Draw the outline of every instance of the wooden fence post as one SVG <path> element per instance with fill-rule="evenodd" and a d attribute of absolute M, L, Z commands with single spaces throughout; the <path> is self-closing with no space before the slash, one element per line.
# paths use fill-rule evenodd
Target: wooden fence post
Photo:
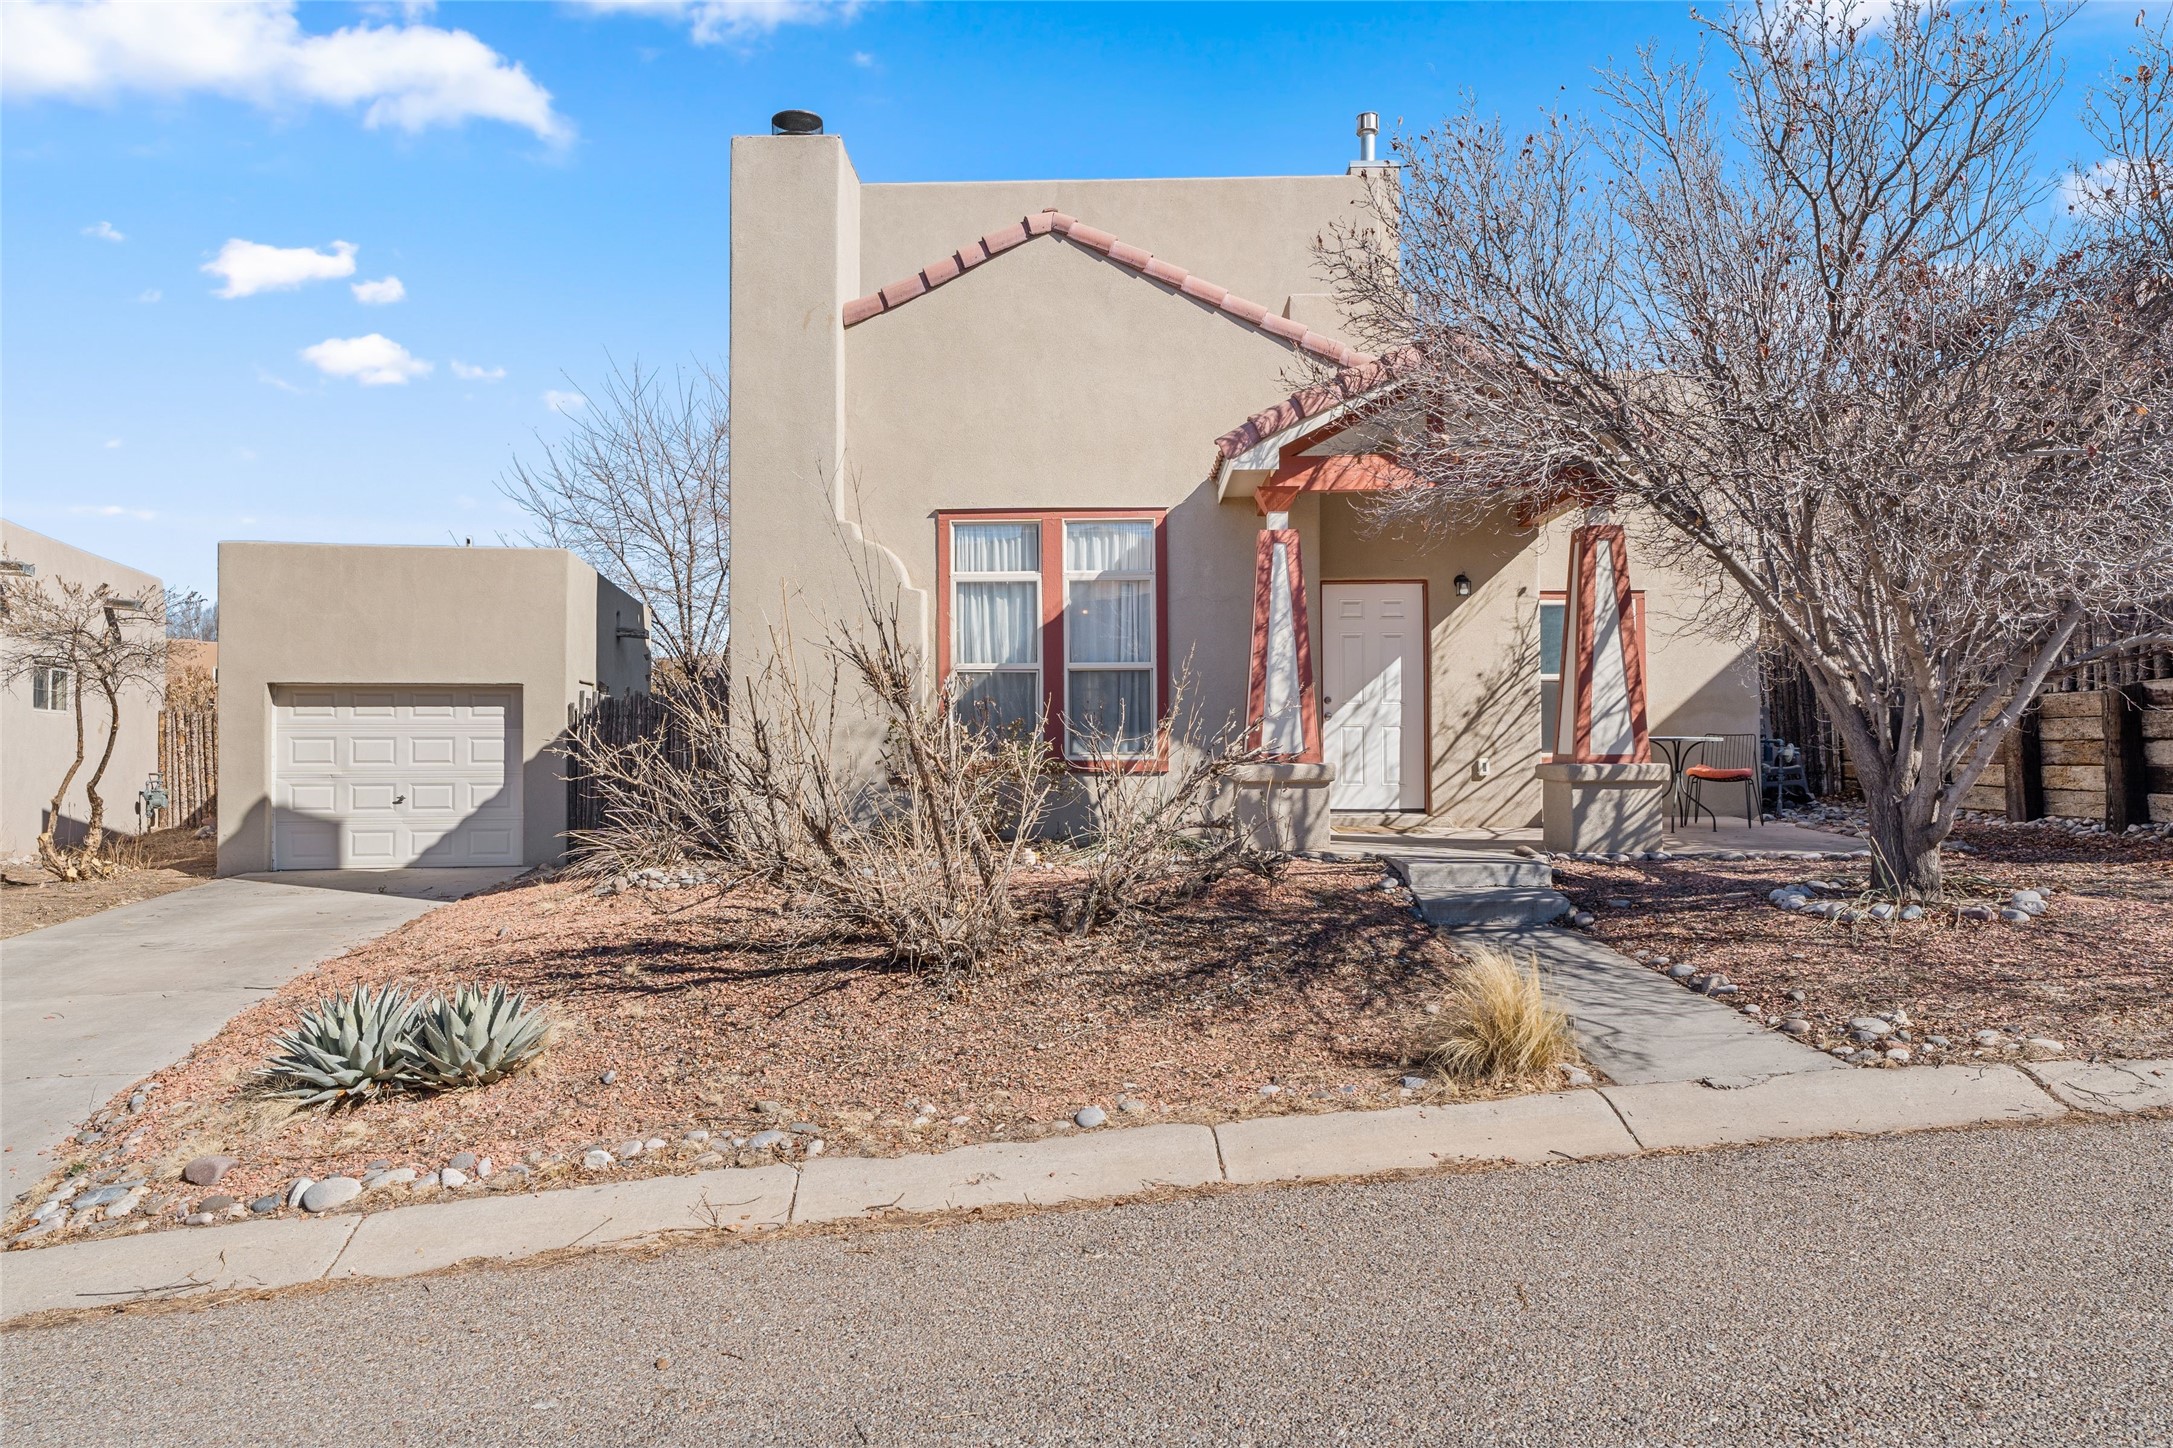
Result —
<path fill-rule="evenodd" d="M 2007 817 L 2015 823 L 2042 818 L 2044 811 L 2041 743 L 2038 712 L 2034 703 L 2023 712 L 2003 745 L 2004 781 Z"/>
<path fill-rule="evenodd" d="M 2150 819 L 2142 715 L 2145 700 L 2139 683 L 2122 687 L 2109 685 L 2100 692 L 2104 703 L 2104 754 L 2106 777 L 2105 827 L 2109 833 L 2123 833 L 2133 824 L 2146 822 Z"/>

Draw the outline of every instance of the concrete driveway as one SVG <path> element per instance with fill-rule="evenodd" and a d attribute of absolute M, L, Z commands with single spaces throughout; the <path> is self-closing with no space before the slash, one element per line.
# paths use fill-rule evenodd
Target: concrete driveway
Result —
<path fill-rule="evenodd" d="M 236 1013 L 306 969 L 447 902 L 518 872 L 507 870 L 418 870 L 387 872 L 305 872 L 225 879 L 24 934 L 0 943 L 0 1165 L 10 1200 L 51 1168 L 46 1152 L 114 1092 L 179 1059 Z"/>

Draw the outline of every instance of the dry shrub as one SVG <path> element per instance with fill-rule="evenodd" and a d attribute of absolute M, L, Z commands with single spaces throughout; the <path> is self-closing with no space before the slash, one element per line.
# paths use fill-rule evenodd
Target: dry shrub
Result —
<path fill-rule="evenodd" d="M 789 632 L 781 629 L 735 700 L 719 689 L 681 687 L 659 696 L 666 726 L 651 737 L 615 744 L 577 728 L 571 749 L 603 801 L 604 825 L 575 833 L 577 867 L 597 873 L 690 862 L 715 862 L 728 877 L 761 879 L 816 902 L 838 933 L 876 938 L 901 962 L 948 972 L 970 971 L 1014 940 L 1021 922 L 1010 884 L 1021 853 L 1042 822 L 1054 773 L 1039 732 L 989 732 L 959 719 L 951 691 L 929 688 L 920 652 L 906 642 L 895 608 L 877 608 L 871 599 L 863 627 L 833 628 L 818 654 L 830 666 L 827 680 L 809 680 Z M 880 772 L 857 765 L 850 721 L 871 718 L 882 728 Z"/>
<path fill-rule="evenodd" d="M 1274 879 L 1288 863 L 1288 856 L 1252 849 L 1232 817 L 1227 782 L 1232 770 L 1261 756 L 1245 744 L 1243 726 L 1234 720 L 1203 738 L 1197 730 L 1190 671 L 1180 671 L 1173 687 L 1172 708 L 1161 726 L 1159 749 L 1168 755 L 1173 734 L 1195 740 L 1188 761 L 1166 773 L 1141 771 L 1118 766 L 1091 767 L 1075 773 L 1072 784 L 1092 833 L 1067 862 L 1078 870 L 1076 881 L 1056 905 L 1057 927 L 1081 935 L 1130 911 L 1192 897 L 1237 868 Z M 1087 753 L 1114 756 L 1104 741 L 1090 741 Z"/>
<path fill-rule="evenodd" d="M 1576 1058 L 1567 1015 L 1549 999 L 1535 956 L 1526 956 L 1522 964 L 1510 951 L 1490 945 L 1460 947 L 1468 962 L 1456 975 L 1442 1007 L 1441 1033 L 1427 1051 L 1427 1060 L 1450 1079 L 1489 1086 L 1531 1083 Z"/>

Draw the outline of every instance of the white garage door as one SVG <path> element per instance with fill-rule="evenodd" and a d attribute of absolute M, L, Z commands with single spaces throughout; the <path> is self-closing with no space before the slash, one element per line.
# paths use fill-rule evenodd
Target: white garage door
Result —
<path fill-rule="evenodd" d="M 522 864 L 519 692 L 518 688 L 320 688 L 275 686 L 274 869 L 455 867 Z"/>

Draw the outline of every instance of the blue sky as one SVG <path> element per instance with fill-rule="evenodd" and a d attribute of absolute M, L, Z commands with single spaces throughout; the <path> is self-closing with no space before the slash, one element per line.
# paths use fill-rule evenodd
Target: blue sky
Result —
<path fill-rule="evenodd" d="M 522 523 L 494 488 L 509 456 L 560 424 L 548 394 L 598 378 L 609 356 L 652 364 L 724 360 L 727 337 L 728 141 L 787 105 L 819 110 L 869 181 L 1335 172 L 1353 155 L 1352 115 L 1367 107 L 1420 126 L 1455 106 L 1462 90 L 1512 118 L 1585 98 L 1593 70 L 1649 41 L 1686 55 L 1698 42 L 1686 5 L 820 5 L 801 0 L 610 0 L 609 4 L 271 5 L 252 12 L 40 11 L 9 4 L 0 87 L 0 505 L 13 520 L 211 593 L 220 538 L 411 543 L 514 536 Z M 2128 44 L 2133 3 L 2087 12 L 2064 42 L 2074 99 Z M 2048 179 L 2089 149 L 2064 103 L 2041 143 Z M 392 276 L 404 296 L 371 304 L 354 289 Z M 222 271 L 205 271 L 236 240 L 263 247 Z"/>

